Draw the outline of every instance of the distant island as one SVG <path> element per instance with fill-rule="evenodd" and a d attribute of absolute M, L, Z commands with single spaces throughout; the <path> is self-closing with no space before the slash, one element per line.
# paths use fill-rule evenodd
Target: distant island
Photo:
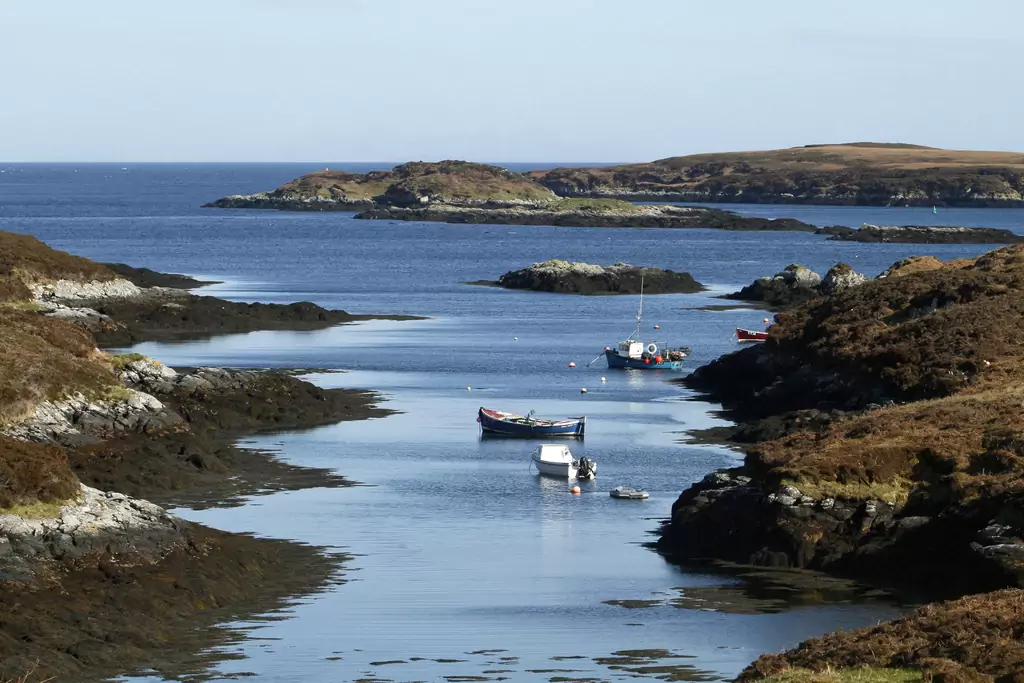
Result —
<path fill-rule="evenodd" d="M 584 295 L 607 294 L 637 294 L 641 292 L 641 284 L 646 294 L 693 293 L 702 291 L 706 288 L 686 272 L 676 272 L 660 268 L 617 263 L 611 266 L 602 266 L 593 264 L 560 260 L 552 260 L 533 264 L 527 268 L 506 272 L 495 282 L 482 281 L 469 284 L 481 284 L 494 285 L 502 288 Z"/>
<path fill-rule="evenodd" d="M 224 197 L 204 206 L 217 208 L 272 209 L 295 211 L 334 211 L 357 212 L 355 218 L 476 224 L 536 225 L 639 228 L 644 227 L 682 228 L 709 228 L 731 230 L 791 230 L 813 232 L 817 227 L 794 219 L 769 219 L 745 216 L 718 209 L 667 205 L 641 206 L 615 199 L 562 198 L 530 177 L 495 166 L 461 161 L 443 161 L 438 163 L 413 162 L 401 165 L 390 171 L 355 174 L 328 170 L 305 175 L 272 191 Z"/>
<path fill-rule="evenodd" d="M 560 196 L 655 201 L 902 206 L 1024 207 L 1024 153 L 948 150 L 915 145 L 863 142 L 859 143 L 815 145 L 777 150 L 702 154 L 667 158 L 651 162 L 606 167 L 566 168 L 533 172 L 528 175 Z"/>

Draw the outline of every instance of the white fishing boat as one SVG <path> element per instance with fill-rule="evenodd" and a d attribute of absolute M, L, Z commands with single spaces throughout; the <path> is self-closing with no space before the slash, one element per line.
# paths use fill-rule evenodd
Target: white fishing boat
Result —
<path fill-rule="evenodd" d="M 593 460 L 586 458 L 576 459 L 566 446 L 558 444 L 542 444 L 532 452 L 532 462 L 540 474 L 567 479 L 590 479 L 596 477 L 596 464 Z"/>

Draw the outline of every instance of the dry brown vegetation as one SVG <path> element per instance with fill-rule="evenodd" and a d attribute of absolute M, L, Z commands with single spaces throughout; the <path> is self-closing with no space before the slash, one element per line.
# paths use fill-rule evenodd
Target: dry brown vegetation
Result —
<path fill-rule="evenodd" d="M 992 506 L 1024 493 L 1024 345 L 1024 248 L 1010 247 L 987 253 L 970 264 L 958 263 L 938 267 L 932 262 L 917 262 L 909 273 L 870 282 L 827 300 L 778 316 L 768 344 L 783 352 L 794 353 L 819 368 L 837 369 L 866 383 L 882 383 L 891 394 L 907 401 L 833 423 L 823 430 L 802 432 L 750 447 L 747 463 L 769 481 L 797 483 L 822 495 L 846 498 L 886 497 L 900 504 L 915 489 L 927 488 L 934 503 L 976 504 L 980 499 Z"/>
<path fill-rule="evenodd" d="M 526 177 L 496 166 L 460 161 L 433 162 L 412 162 L 401 165 L 390 171 L 377 171 L 364 174 L 355 174 L 336 171 L 325 171 L 308 174 L 275 190 L 275 195 L 295 190 L 305 196 L 317 195 L 326 198 L 345 198 L 368 201 L 381 196 L 386 201 L 416 195 L 425 195 L 450 200 L 524 200 L 549 201 L 557 199 L 550 191 Z"/>
<path fill-rule="evenodd" d="M 1024 590 L 1011 589 L 926 606 L 905 617 L 851 632 L 837 632 L 803 642 L 798 648 L 782 654 L 763 655 L 742 673 L 740 681 L 751 681 L 782 673 L 794 667 L 816 670 L 862 667 L 911 667 L 946 676 L 935 680 L 971 682 L 989 680 L 998 683 L 1019 683 L 1024 680 Z"/>
<path fill-rule="evenodd" d="M 34 313 L 0 308 L 0 388 L 0 424 L 25 417 L 43 400 L 59 398 L 75 392 L 91 393 L 100 392 L 118 383 L 103 355 L 96 350 L 94 340 L 88 332 L 70 323 Z"/>
<path fill-rule="evenodd" d="M 0 231 L 0 301 L 15 301 L 27 299 L 32 295 L 25 284 L 42 280 L 70 279 L 75 280 L 110 280 L 116 277 L 112 271 L 91 260 L 53 249 L 32 236 Z"/>
<path fill-rule="evenodd" d="M 57 446 L 29 443 L 0 435 L 0 514 L 13 507 L 41 502 L 46 503 L 64 501 L 73 497 L 78 489 L 78 480 L 72 471 L 64 450 Z"/>
<path fill-rule="evenodd" d="M 591 168 L 564 168 L 530 173 L 539 182 L 565 196 L 628 195 L 635 193 L 667 193 L 698 201 L 753 201 L 757 202 L 866 204 L 883 205 L 894 203 L 969 205 L 1020 205 L 1024 200 L 1024 154 L 1003 152 L 946 150 L 912 145 L 874 143 L 819 145 L 776 150 L 700 154 L 667 158 L 647 163 Z"/>

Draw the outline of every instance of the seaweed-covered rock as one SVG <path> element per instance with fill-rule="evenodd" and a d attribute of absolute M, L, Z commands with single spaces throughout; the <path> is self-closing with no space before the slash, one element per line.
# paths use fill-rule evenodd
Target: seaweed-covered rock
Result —
<path fill-rule="evenodd" d="M 688 273 L 620 263 L 608 267 L 584 263 L 553 260 L 534 264 L 527 268 L 506 273 L 499 278 L 497 285 L 504 288 L 551 292 L 581 294 L 640 294 L 642 280 L 644 292 L 649 294 L 670 293 L 694 293 L 705 288 Z"/>

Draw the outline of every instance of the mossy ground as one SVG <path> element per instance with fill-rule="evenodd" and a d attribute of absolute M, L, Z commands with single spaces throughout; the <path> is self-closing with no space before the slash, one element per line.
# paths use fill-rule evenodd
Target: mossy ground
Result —
<path fill-rule="evenodd" d="M 834 670 L 829 670 L 818 672 L 807 669 L 793 669 L 762 679 L 763 683 L 916 683 L 923 680 L 921 671 L 906 669 L 885 669 L 865 667 L 861 668 Z"/>

